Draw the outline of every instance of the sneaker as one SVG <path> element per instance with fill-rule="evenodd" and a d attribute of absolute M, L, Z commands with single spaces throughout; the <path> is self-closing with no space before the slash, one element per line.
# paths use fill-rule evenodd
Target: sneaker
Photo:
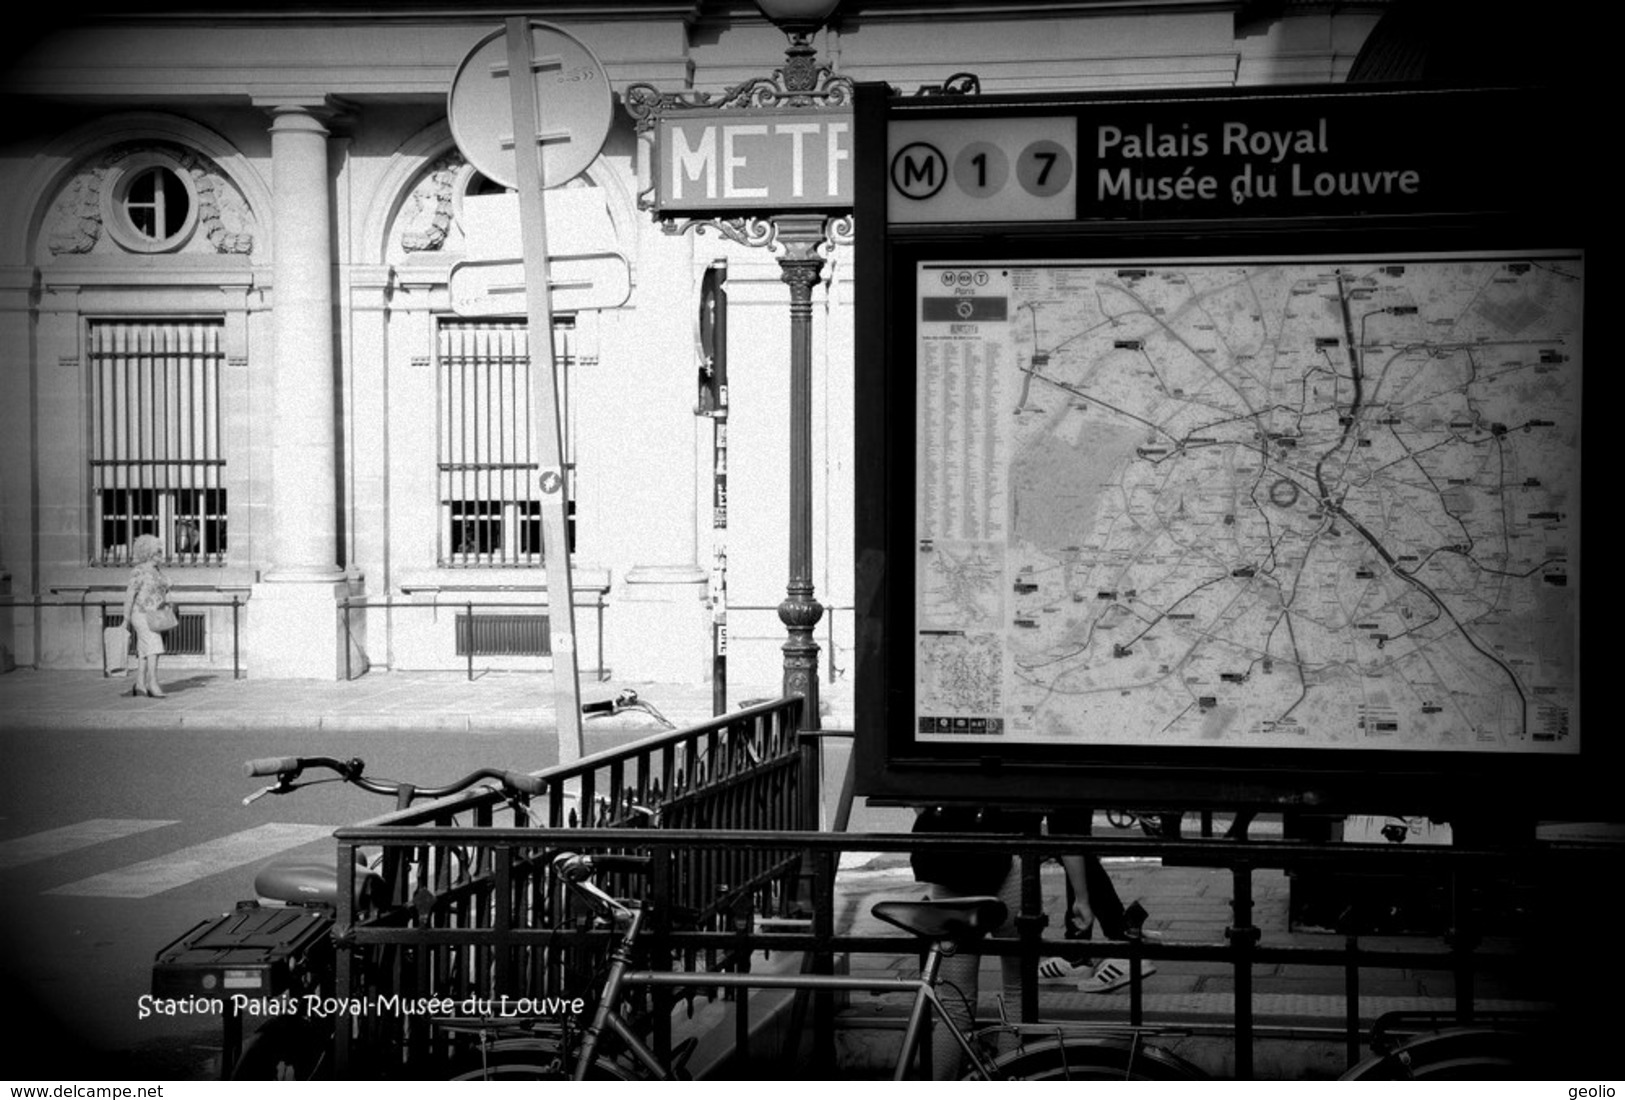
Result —
<path fill-rule="evenodd" d="M 1077 983 L 1076 987 L 1081 993 L 1109 993 L 1126 986 L 1131 980 L 1130 965 L 1128 959 L 1107 959 L 1100 963 L 1089 977 Z M 1141 960 L 1140 975 L 1143 979 L 1157 972 L 1156 966 L 1148 960 Z"/>
<path fill-rule="evenodd" d="M 1075 964 L 1059 957 L 1049 957 L 1041 960 L 1038 969 L 1038 977 L 1041 984 L 1075 985 L 1082 979 L 1086 979 L 1093 973 L 1093 966 L 1088 963 Z"/>

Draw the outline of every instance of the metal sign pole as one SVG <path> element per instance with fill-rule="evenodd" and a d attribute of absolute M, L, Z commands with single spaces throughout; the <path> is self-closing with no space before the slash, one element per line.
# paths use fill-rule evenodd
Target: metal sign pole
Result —
<path fill-rule="evenodd" d="M 520 206 L 523 266 L 525 273 L 529 349 L 541 449 L 539 482 L 554 675 L 559 763 L 571 763 L 583 756 L 578 665 L 567 529 L 567 500 L 556 365 L 553 348 L 551 291 L 549 284 L 544 189 L 535 71 L 558 62 L 535 56 L 529 19 L 515 16 L 505 21 L 513 125 L 516 183 Z"/>

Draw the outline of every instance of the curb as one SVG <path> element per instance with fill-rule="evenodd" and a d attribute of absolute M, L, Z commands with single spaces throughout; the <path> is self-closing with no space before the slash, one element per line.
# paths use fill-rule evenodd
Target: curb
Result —
<path fill-rule="evenodd" d="M 551 730 L 555 728 L 552 712 L 496 715 L 459 713 L 393 714 L 376 713 L 341 714 L 246 713 L 242 711 L 174 711 L 144 707 L 128 711 L 38 712 L 11 710 L 0 717 L 0 730 L 155 729 L 271 730 L 286 729 L 320 729 L 350 732 L 422 732 L 483 733 Z M 611 720 L 598 720 L 584 732 L 644 732 L 651 735 L 662 731 L 640 719 L 619 724 Z M 679 720 L 679 726 L 698 724 L 698 720 Z"/>

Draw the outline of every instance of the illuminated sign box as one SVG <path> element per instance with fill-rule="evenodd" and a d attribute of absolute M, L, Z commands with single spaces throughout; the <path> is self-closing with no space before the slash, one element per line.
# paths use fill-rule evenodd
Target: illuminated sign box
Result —
<path fill-rule="evenodd" d="M 657 120 L 653 180 L 656 209 L 663 213 L 840 208 L 852 206 L 852 126 L 850 110 L 800 110 L 778 112 L 765 110 L 695 111 L 662 116 Z"/>
<path fill-rule="evenodd" d="M 1064 111 L 1049 97 L 1029 109 L 954 115 L 926 109 L 897 113 L 886 129 L 886 219 L 893 224 L 1017 221 L 1096 222 L 1436 214 L 1527 208 L 1532 190 L 1545 189 L 1559 173 L 1536 158 L 1510 170 L 1500 154 L 1521 113 L 1517 92 L 1501 90 L 1474 94 L 1472 110 L 1463 111 L 1466 93 L 1211 96 L 1206 98 L 1089 100 Z"/>
<path fill-rule="evenodd" d="M 1587 300 L 1601 274 L 1586 196 L 1599 180 L 1572 105 L 1537 89 L 1284 88 L 1059 96 L 903 97 L 866 84 L 854 98 L 856 418 L 857 791 L 869 797 L 1053 805 L 1302 808 L 1354 813 L 1593 812 L 1606 800 L 1585 779 L 1610 774 L 1618 751 L 1596 722 L 1581 730 L 1582 645 L 1580 450 Z M 1576 158 L 1559 171 L 1552 149 Z"/>

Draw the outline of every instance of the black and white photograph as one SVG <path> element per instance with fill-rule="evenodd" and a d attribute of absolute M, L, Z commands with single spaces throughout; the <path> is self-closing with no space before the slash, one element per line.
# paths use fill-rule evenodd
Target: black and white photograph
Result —
<path fill-rule="evenodd" d="M 265 1080 L 329 1095 L 459 1081 L 709 1082 L 1136 1081 L 1177 1096 L 1220 1082 L 1421 1081 L 1444 1093 L 1614 1098 L 1625 940 L 1610 920 L 1625 862 L 1619 738 L 1581 703 L 1615 652 L 1582 537 L 1582 440 L 1604 447 L 1617 385 L 1601 334 L 1614 303 L 1610 23 L 1584 5 L 1448 0 L 541 0 L 529 7 L 413 0 L 95 2 L 21 12 L 0 46 L 0 974 L 10 1012 L 0 1072 L 14 1096 L 180 1098 Z"/>

